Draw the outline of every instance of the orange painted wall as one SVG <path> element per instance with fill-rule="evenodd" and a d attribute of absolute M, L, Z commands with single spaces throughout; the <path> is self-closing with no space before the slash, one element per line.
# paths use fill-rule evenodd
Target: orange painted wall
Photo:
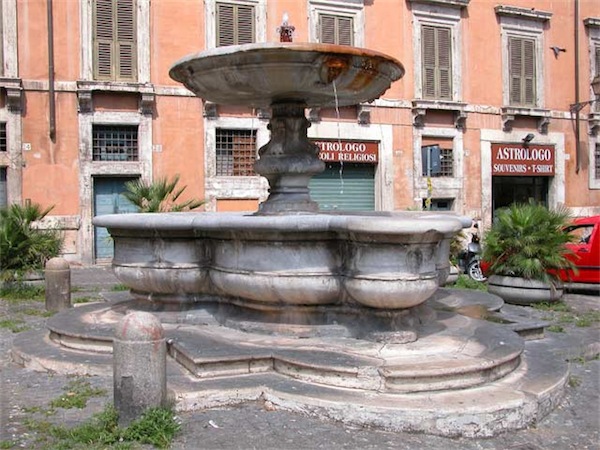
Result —
<path fill-rule="evenodd" d="M 73 107 L 75 100 L 75 94 L 62 94 L 57 96 L 56 113 L 57 132 L 55 143 L 49 139 L 48 104 L 48 96 L 42 92 L 28 92 L 26 96 L 26 112 L 23 119 L 23 142 L 31 144 L 31 150 L 23 152 L 26 168 L 23 173 L 23 198 L 28 199 L 43 206 L 55 205 L 52 214 L 57 215 L 79 214 L 79 175 L 78 154 L 79 148 L 78 139 L 77 112 Z"/>

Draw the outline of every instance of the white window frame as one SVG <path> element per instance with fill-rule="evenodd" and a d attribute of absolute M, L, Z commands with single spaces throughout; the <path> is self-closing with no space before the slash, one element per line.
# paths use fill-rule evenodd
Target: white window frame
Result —
<path fill-rule="evenodd" d="M 600 18 L 587 20 L 587 27 L 589 38 L 589 79 L 593 80 L 595 76 L 600 74 L 595 72 L 595 50 L 600 47 Z M 589 189 L 600 189 L 600 178 L 596 178 L 595 169 L 595 149 L 597 144 L 600 144 L 600 133 L 596 132 L 595 134 L 590 134 L 588 154 Z M 600 109 L 592 109 L 599 104 L 597 102 L 590 106 L 590 126 L 600 120 Z M 593 100 L 594 94 L 590 83 L 589 90 L 589 98 Z"/>
<path fill-rule="evenodd" d="M 150 82 L 150 0 L 136 0 L 136 15 L 137 33 L 136 40 L 137 52 L 137 80 L 132 83 L 142 84 Z M 94 16 L 93 12 L 94 0 L 81 0 L 81 23 L 82 55 L 81 74 L 81 80 L 104 82 L 99 80 L 94 80 L 94 56 L 93 33 L 94 27 L 93 20 Z M 112 83 L 120 83 L 114 81 Z"/>
<path fill-rule="evenodd" d="M 217 44 L 216 15 L 216 3 L 226 3 L 236 5 L 245 5 L 254 7 L 255 17 L 256 21 L 255 26 L 255 39 L 257 43 L 262 43 L 266 42 L 266 24 L 267 20 L 266 7 L 266 0 L 205 0 L 205 17 L 206 49 L 216 48 Z"/>
<path fill-rule="evenodd" d="M 213 119 L 204 120 L 205 132 L 205 156 L 204 160 L 205 182 L 205 194 L 206 202 L 204 206 L 206 211 L 217 211 L 217 201 L 223 199 L 258 199 L 260 203 L 268 198 L 268 181 L 260 175 L 252 176 L 216 176 L 216 129 L 256 130 L 256 151 L 258 160 L 258 150 L 270 140 L 270 134 L 264 121 L 254 118 L 226 117 L 218 117 Z"/>
<path fill-rule="evenodd" d="M 417 131 L 413 144 L 413 169 L 414 191 L 414 202 L 420 207 L 422 203 L 422 199 L 428 197 L 428 190 L 427 177 L 422 175 L 422 147 L 423 138 L 432 139 L 439 138 L 446 141 L 452 139 L 453 167 L 453 177 L 432 177 L 432 198 L 454 198 L 453 206 L 454 210 L 460 212 L 464 201 L 464 188 L 463 184 L 464 176 L 464 146 L 463 133 L 459 130 L 455 128 L 441 127 L 425 127 Z"/>
<path fill-rule="evenodd" d="M 364 7 L 363 0 L 349 0 L 345 1 L 335 0 L 310 0 L 309 5 L 309 42 L 319 42 L 319 16 L 322 14 L 337 16 L 351 17 L 353 22 L 353 47 L 364 47 L 365 43 L 364 28 L 365 30 Z"/>
<path fill-rule="evenodd" d="M 513 108 L 543 108 L 545 104 L 545 92 L 544 85 L 545 73 L 544 68 L 545 64 L 544 55 L 545 42 L 544 35 L 544 23 L 539 21 L 505 16 L 500 16 L 501 21 L 502 61 L 503 105 Z M 535 100 L 534 105 L 529 106 L 513 105 L 510 102 L 510 66 L 509 43 L 510 38 L 532 39 L 535 43 L 535 68 L 536 72 L 535 89 Z"/>
<path fill-rule="evenodd" d="M 438 5 L 433 6 L 427 3 L 422 3 L 412 2 L 411 4 L 414 18 L 413 23 L 413 53 L 415 58 L 414 69 L 414 85 L 415 97 L 419 99 L 423 99 L 423 86 L 421 36 L 423 26 L 445 27 L 451 29 L 451 44 L 452 98 L 448 101 L 461 101 L 462 97 L 462 42 L 461 9 L 450 7 L 442 7 Z"/>

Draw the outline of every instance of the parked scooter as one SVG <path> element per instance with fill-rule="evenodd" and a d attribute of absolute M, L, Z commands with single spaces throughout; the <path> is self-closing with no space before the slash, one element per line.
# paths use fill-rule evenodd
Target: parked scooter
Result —
<path fill-rule="evenodd" d="M 461 272 L 469 275 L 474 280 L 482 282 L 487 280 L 480 266 L 481 254 L 481 246 L 478 232 L 472 234 L 471 241 L 467 244 L 467 248 L 458 255 L 458 265 Z M 477 225 L 474 226 L 477 230 Z"/>

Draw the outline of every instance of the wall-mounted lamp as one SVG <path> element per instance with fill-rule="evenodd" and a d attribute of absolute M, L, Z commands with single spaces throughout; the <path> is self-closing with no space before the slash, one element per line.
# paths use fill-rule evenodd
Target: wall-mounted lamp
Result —
<path fill-rule="evenodd" d="M 570 111 L 575 113 L 580 111 L 582 109 L 587 105 L 599 101 L 600 95 L 600 74 L 595 76 L 591 83 L 592 90 L 594 94 L 595 98 L 591 100 L 577 103 L 570 105 Z"/>
<path fill-rule="evenodd" d="M 523 143 L 525 147 L 526 146 L 533 140 L 535 136 L 533 133 L 528 133 L 522 140 Z"/>

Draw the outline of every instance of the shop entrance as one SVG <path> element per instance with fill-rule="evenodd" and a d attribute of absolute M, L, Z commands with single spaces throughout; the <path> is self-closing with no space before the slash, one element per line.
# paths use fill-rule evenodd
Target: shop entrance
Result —
<path fill-rule="evenodd" d="M 493 211 L 501 208 L 506 207 L 513 203 L 525 203 L 532 201 L 547 206 L 547 202 L 549 182 L 549 177 L 529 177 L 507 176 L 494 176 L 492 179 L 492 187 Z"/>

